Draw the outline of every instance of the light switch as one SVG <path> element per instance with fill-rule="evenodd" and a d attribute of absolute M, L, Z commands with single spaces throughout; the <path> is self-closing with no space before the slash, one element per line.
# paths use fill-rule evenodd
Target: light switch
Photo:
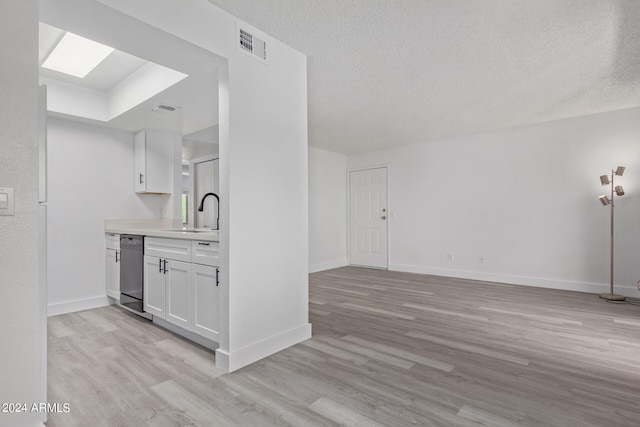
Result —
<path fill-rule="evenodd" d="M 14 215 L 14 188 L 0 187 L 0 216 Z"/>

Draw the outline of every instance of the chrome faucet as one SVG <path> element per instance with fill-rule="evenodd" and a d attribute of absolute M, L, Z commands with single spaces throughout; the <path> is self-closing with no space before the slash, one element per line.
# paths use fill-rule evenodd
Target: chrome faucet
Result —
<path fill-rule="evenodd" d="M 216 225 L 216 229 L 219 229 L 219 196 L 216 194 L 211 192 L 204 195 L 198 208 L 199 213 L 204 211 L 204 205 L 205 199 L 209 196 L 213 196 L 216 198 L 217 202 L 217 210 Z"/>

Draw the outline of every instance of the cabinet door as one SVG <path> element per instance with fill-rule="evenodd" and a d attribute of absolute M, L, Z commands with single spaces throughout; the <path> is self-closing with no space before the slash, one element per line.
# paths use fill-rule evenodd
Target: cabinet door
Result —
<path fill-rule="evenodd" d="M 150 256 L 144 256 L 144 286 L 143 293 L 144 310 L 149 313 L 164 319 L 165 317 L 165 277 L 161 258 Z"/>
<path fill-rule="evenodd" d="M 179 144 L 181 140 L 179 136 L 162 132 L 154 131 L 145 131 L 146 135 L 146 143 L 145 147 L 146 153 L 146 163 L 145 168 L 147 176 L 146 185 L 146 192 L 153 193 L 172 193 L 173 189 L 173 173 L 174 169 L 173 160 L 174 145 Z"/>
<path fill-rule="evenodd" d="M 147 178 L 146 173 L 146 132 L 138 132 L 134 138 L 134 188 L 136 193 L 145 192 L 146 190 L 146 182 Z"/>
<path fill-rule="evenodd" d="M 191 274 L 192 264 L 173 260 L 166 260 L 166 307 L 165 320 L 190 331 L 191 329 Z"/>
<path fill-rule="evenodd" d="M 174 148 L 178 147 L 182 138 L 178 135 L 155 131 L 143 131 L 138 133 L 134 137 L 134 163 L 135 165 L 134 186 L 136 193 L 160 193 L 158 194 L 172 193 L 173 189 L 174 171 L 175 170 L 173 162 L 174 156 Z"/>
<path fill-rule="evenodd" d="M 119 301 L 120 293 L 120 251 L 113 249 L 107 249 L 106 254 L 106 295 Z"/>
<path fill-rule="evenodd" d="M 197 264 L 192 264 L 193 276 L 193 313 L 192 330 L 193 332 L 217 342 L 219 341 L 219 312 L 218 308 L 219 296 L 219 288 L 217 284 L 216 268 Z"/>
<path fill-rule="evenodd" d="M 192 241 L 191 255 L 192 257 L 191 259 L 193 263 L 208 265 L 214 267 L 219 266 L 219 242 L 209 241 Z"/>

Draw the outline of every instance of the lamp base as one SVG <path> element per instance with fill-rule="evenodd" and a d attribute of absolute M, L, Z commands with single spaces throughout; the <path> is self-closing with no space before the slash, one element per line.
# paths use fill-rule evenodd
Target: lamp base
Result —
<path fill-rule="evenodd" d="M 625 301 L 626 297 L 625 296 L 609 293 L 603 293 L 599 294 L 599 298 L 605 299 L 609 301 Z"/>

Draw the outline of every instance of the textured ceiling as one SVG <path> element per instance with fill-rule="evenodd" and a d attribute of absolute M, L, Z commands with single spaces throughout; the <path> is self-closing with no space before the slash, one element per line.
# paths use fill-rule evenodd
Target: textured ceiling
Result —
<path fill-rule="evenodd" d="M 309 145 L 346 153 L 364 151 L 632 107 L 640 104 L 640 1 L 627 0 L 260 0 L 208 0 L 234 15 L 307 55 L 308 59 Z"/>

